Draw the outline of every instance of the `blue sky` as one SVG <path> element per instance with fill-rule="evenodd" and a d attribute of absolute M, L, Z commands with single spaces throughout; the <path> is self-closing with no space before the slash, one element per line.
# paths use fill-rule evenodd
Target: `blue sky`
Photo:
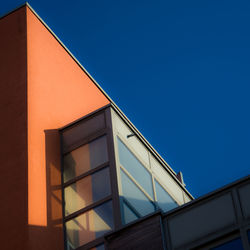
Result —
<path fill-rule="evenodd" d="M 249 96 L 250 90 L 250 1 L 214 0 L 179 0 L 173 1 L 153 0 L 83 0 L 67 1 L 29 0 L 30 4 L 41 17 L 97 81 L 140 131 L 176 172 L 182 171 L 189 191 L 197 197 L 247 175 L 250 171 L 250 118 L 249 114 L 250 100 Z M 20 5 L 24 1 L 9 0 L 1 3 L 0 16 Z"/>

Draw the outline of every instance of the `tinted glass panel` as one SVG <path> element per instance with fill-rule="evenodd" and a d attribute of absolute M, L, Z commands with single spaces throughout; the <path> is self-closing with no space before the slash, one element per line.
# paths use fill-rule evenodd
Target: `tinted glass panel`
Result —
<path fill-rule="evenodd" d="M 153 192 L 151 175 L 140 162 L 132 153 L 121 141 L 118 137 L 118 141 L 119 159 L 121 164 L 135 179 L 152 198 L 153 196 Z"/>
<path fill-rule="evenodd" d="M 125 224 L 129 223 L 139 218 L 129 207 L 130 206 L 125 205 L 127 204 L 123 202 L 123 207 L 124 219 L 123 217 L 124 221 L 124 225 Z"/>
<path fill-rule="evenodd" d="M 70 243 L 71 242 L 67 240 L 67 250 L 71 250 L 75 249 L 74 246 Z"/>
<path fill-rule="evenodd" d="M 178 205 L 172 198 L 163 188 L 155 179 L 155 186 L 157 199 L 157 203 L 160 208 L 165 212 L 170 210 L 178 206 Z"/>
<path fill-rule="evenodd" d="M 153 204 L 133 182 L 121 169 L 121 174 L 122 188 L 123 196 L 136 210 L 141 216 L 143 216 L 155 211 L 155 208 Z"/>
<path fill-rule="evenodd" d="M 103 113 L 100 114 L 90 119 L 85 120 L 80 122 L 76 125 L 70 128 L 63 131 L 63 148 L 64 152 L 72 145 L 76 143 L 90 135 L 104 128 L 105 128 L 105 117 Z"/>
<path fill-rule="evenodd" d="M 106 140 L 106 136 L 103 136 L 87 144 L 76 149 L 69 153 L 64 156 L 64 182 L 65 182 L 96 167 L 108 161 L 107 144 Z"/>
<path fill-rule="evenodd" d="M 67 222 L 66 223 L 66 230 L 68 245 L 71 245 L 71 247 L 76 248 L 89 242 L 101 236 L 107 232 L 113 229 L 113 219 L 112 206 L 112 202 L 110 201 L 99 206 L 94 209 L 87 212 Z"/>
<path fill-rule="evenodd" d="M 230 241 L 221 245 L 217 247 L 212 248 L 212 250 L 244 250 L 242 243 L 240 238 L 237 238 L 237 239 Z"/>
<path fill-rule="evenodd" d="M 111 194 L 110 185 L 109 168 L 105 168 L 91 175 L 84 178 L 69 186 L 64 189 L 65 201 L 65 214 L 68 215 L 97 201 Z"/>
<path fill-rule="evenodd" d="M 249 243 L 250 245 L 250 230 L 247 231 Z"/>

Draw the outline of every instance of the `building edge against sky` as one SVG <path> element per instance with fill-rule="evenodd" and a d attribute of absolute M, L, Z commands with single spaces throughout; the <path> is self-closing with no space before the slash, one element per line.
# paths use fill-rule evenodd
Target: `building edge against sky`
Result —
<path fill-rule="evenodd" d="M 58 238 L 62 237 L 62 227 L 61 223 L 62 211 L 60 204 L 55 205 L 51 211 L 52 203 L 62 203 L 60 190 L 54 190 L 55 186 L 61 185 L 60 175 L 60 141 L 58 129 L 110 103 L 113 108 L 131 127 L 139 140 L 152 152 L 174 181 L 192 198 L 183 185 L 178 179 L 176 174 L 145 139 L 108 96 L 46 25 L 27 3 L 17 9 L 0 18 L 0 33 L 2 38 L 0 42 L 1 52 L 1 76 L 4 83 L 1 87 L 1 115 L 5 118 L 1 126 L 4 132 L 1 146 L 2 150 L 1 160 L 8 158 L 8 172 L 5 171 L 3 185 L 8 192 L 3 192 L 2 196 L 4 201 L 3 213 L 14 219 L 3 220 L 3 225 L 6 229 L 2 236 L 7 241 L 2 244 L 14 249 L 21 245 L 26 249 L 49 249 L 58 245 Z M 11 241 L 11 235 L 15 235 L 19 232 L 20 241 Z M 16 209 L 16 202 L 18 202 L 19 209 Z M 16 180 L 14 185 L 10 180 Z M 50 198 L 48 193 L 54 193 Z M 38 241 L 43 244 L 38 245 Z"/>
<path fill-rule="evenodd" d="M 53 36 L 57 41 L 72 58 L 75 62 L 83 71 L 89 78 L 94 85 L 99 89 L 104 96 L 105 96 L 112 106 L 115 111 L 124 119 L 125 119 L 128 124 L 135 130 L 135 132 L 140 139 L 141 140 L 156 154 L 166 167 L 166 169 L 172 173 L 175 179 L 177 175 L 178 176 L 177 180 L 180 181 L 178 174 L 174 171 L 170 165 L 164 160 L 154 148 L 133 124 L 129 119 L 116 104 L 112 99 L 102 88 L 95 80 L 85 68 L 81 64 L 77 59 L 67 48 L 63 43 L 56 35 L 41 18 L 30 5 L 27 1 L 25 4 L 31 11 L 39 20 Z M 72 123 L 76 122 L 77 121 L 72 121 Z M 81 118 L 82 117 L 78 118 L 81 119 Z M 70 124 L 66 125 L 67 126 Z"/>

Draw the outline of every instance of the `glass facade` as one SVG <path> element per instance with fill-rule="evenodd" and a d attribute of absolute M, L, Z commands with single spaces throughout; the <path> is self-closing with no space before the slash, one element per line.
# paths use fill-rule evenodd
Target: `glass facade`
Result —
<path fill-rule="evenodd" d="M 153 194 L 152 179 L 150 174 L 142 164 L 134 155 L 124 144 L 118 137 L 118 143 L 119 157 L 120 163 L 132 176 L 148 194 L 153 198 Z"/>
<path fill-rule="evenodd" d="M 165 212 L 176 207 L 181 201 L 177 201 L 173 198 L 178 196 L 183 198 L 182 190 L 179 185 L 154 156 L 152 151 L 136 136 L 127 136 L 133 134 L 129 127 L 119 118 L 115 121 L 111 108 L 106 108 L 105 111 L 101 110 L 62 130 L 62 156 L 63 160 L 62 169 L 63 169 L 62 180 L 64 204 L 64 220 L 65 234 L 68 250 L 75 249 L 82 246 L 91 249 L 104 249 L 104 234 L 136 220 L 160 209 Z M 166 186 L 171 186 L 174 191 L 178 185 L 178 192 L 173 197 L 173 192 L 168 192 Z M 105 112 L 109 109 L 110 112 Z"/>
<path fill-rule="evenodd" d="M 161 186 L 157 180 L 155 180 L 155 186 L 157 201 L 158 206 L 165 212 L 177 207 L 178 205 L 176 201 L 167 193 L 165 189 Z"/>
<path fill-rule="evenodd" d="M 68 244 L 70 246 L 74 249 L 91 241 L 101 236 L 107 232 L 113 229 L 113 218 L 112 203 L 113 202 L 109 201 L 86 212 L 78 216 L 73 219 L 66 222 L 66 232 Z"/>
<path fill-rule="evenodd" d="M 78 125 L 66 131 L 66 136 L 62 137 L 67 139 L 63 157 L 63 169 L 64 207 L 64 222 L 66 235 L 67 249 L 75 249 L 96 239 L 101 237 L 107 232 L 114 229 L 113 212 L 113 205 L 110 178 L 110 170 L 108 152 L 107 136 L 103 135 L 97 136 L 89 141 L 82 136 L 83 144 L 76 135 L 80 133 L 80 128 L 87 129 L 87 125 L 93 125 L 90 118 L 87 123 L 83 122 L 83 125 Z M 93 249 L 104 249 L 104 245 L 101 244 Z M 99 115 L 94 121 L 100 120 L 104 116 Z M 85 129 L 83 135 L 88 135 Z M 76 134 L 74 128 L 78 130 Z M 102 122 L 101 128 L 104 123 Z M 72 137 L 69 135 L 75 135 Z"/>
<path fill-rule="evenodd" d="M 123 205 L 122 210 L 123 208 L 124 222 L 126 224 L 127 224 L 139 218 L 140 218 L 139 214 L 137 213 L 133 210 L 132 210 L 131 206 L 127 205 L 125 201 L 126 200 L 123 200 L 122 205 Z"/>
<path fill-rule="evenodd" d="M 140 217 L 144 216 L 155 211 L 155 207 L 153 202 L 149 199 L 131 179 L 121 170 L 121 176 L 123 195 L 123 199 L 125 199 L 128 205 L 129 203 L 130 205 L 139 216 Z"/>
<path fill-rule="evenodd" d="M 65 205 L 65 215 L 68 215 L 77 211 L 93 203 L 106 197 L 111 194 L 109 172 L 109 168 L 105 168 L 98 171 L 91 175 L 89 175 L 82 179 L 68 186 L 64 189 Z"/>
<path fill-rule="evenodd" d="M 122 193 L 120 195 L 120 199 L 122 215 L 123 224 L 126 224 L 151 213 L 157 211 L 155 210 L 160 209 L 165 212 L 170 210 L 178 206 L 178 204 L 169 194 L 155 177 L 149 166 L 146 167 L 125 144 L 118 136 L 117 139 L 117 143 L 119 158 L 119 172 L 120 176 Z M 154 184 L 152 183 L 154 178 Z"/>
<path fill-rule="evenodd" d="M 67 151 L 70 146 L 80 143 L 81 144 L 82 139 L 84 139 L 97 132 L 101 130 L 105 129 L 105 117 L 104 113 L 100 113 L 90 118 L 85 119 L 78 123 L 73 125 L 70 127 L 65 129 L 62 134 L 63 144 L 63 152 Z"/>
<path fill-rule="evenodd" d="M 90 170 L 95 168 L 100 165 L 108 161 L 107 146 L 106 138 L 107 137 L 103 136 L 99 138 L 72 151 L 68 153 L 64 156 L 64 170 L 63 174 L 64 178 L 64 182 L 66 182 L 80 175 L 85 173 Z"/>

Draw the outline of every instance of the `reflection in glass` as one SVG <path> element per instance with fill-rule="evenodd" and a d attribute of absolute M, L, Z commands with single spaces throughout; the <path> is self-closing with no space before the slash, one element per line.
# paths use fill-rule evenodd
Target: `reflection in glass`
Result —
<path fill-rule="evenodd" d="M 73 126 L 64 130 L 62 135 L 63 139 L 63 148 L 64 152 L 71 146 L 76 143 L 77 143 L 84 138 L 104 128 L 105 128 L 105 118 L 104 113 L 102 113 L 89 119 L 84 120 Z"/>
<path fill-rule="evenodd" d="M 157 199 L 157 203 L 160 208 L 165 212 L 177 207 L 178 205 L 173 199 L 163 188 L 157 181 L 156 179 L 155 181 L 155 187 Z"/>
<path fill-rule="evenodd" d="M 123 204 L 123 211 L 124 219 L 123 217 L 124 222 L 122 223 L 127 224 L 139 218 L 129 207 L 129 205 L 128 207 L 124 201 Z"/>
<path fill-rule="evenodd" d="M 67 250 L 71 250 L 75 249 L 73 245 L 67 240 Z"/>
<path fill-rule="evenodd" d="M 113 220 L 112 203 L 113 202 L 109 201 L 71 220 L 66 222 L 66 232 L 68 244 L 74 249 L 91 241 L 103 235 L 107 232 L 113 229 Z"/>
<path fill-rule="evenodd" d="M 144 216 L 155 211 L 155 209 L 154 205 L 145 195 L 133 182 L 121 169 L 121 176 L 122 188 L 123 196 L 131 205 L 141 216 Z"/>
<path fill-rule="evenodd" d="M 111 193 L 110 186 L 109 168 L 105 168 L 76 182 L 69 186 L 64 189 L 65 201 L 65 215 L 68 215 L 97 201 L 108 196 Z"/>
<path fill-rule="evenodd" d="M 118 138 L 118 142 L 119 158 L 121 164 L 133 177 L 153 199 L 153 194 L 152 179 L 150 174 L 146 169 L 128 148 L 124 145 L 122 141 Z"/>
<path fill-rule="evenodd" d="M 63 162 L 64 168 L 64 182 L 66 182 L 71 179 L 90 170 L 95 168 L 100 165 L 108 161 L 107 144 L 106 140 L 106 136 L 103 136 L 99 138 L 72 151 L 64 156 Z"/>
<path fill-rule="evenodd" d="M 219 246 L 213 248 L 210 250 L 244 250 L 241 239 L 239 238 L 237 238 L 233 240 L 225 243 Z"/>

